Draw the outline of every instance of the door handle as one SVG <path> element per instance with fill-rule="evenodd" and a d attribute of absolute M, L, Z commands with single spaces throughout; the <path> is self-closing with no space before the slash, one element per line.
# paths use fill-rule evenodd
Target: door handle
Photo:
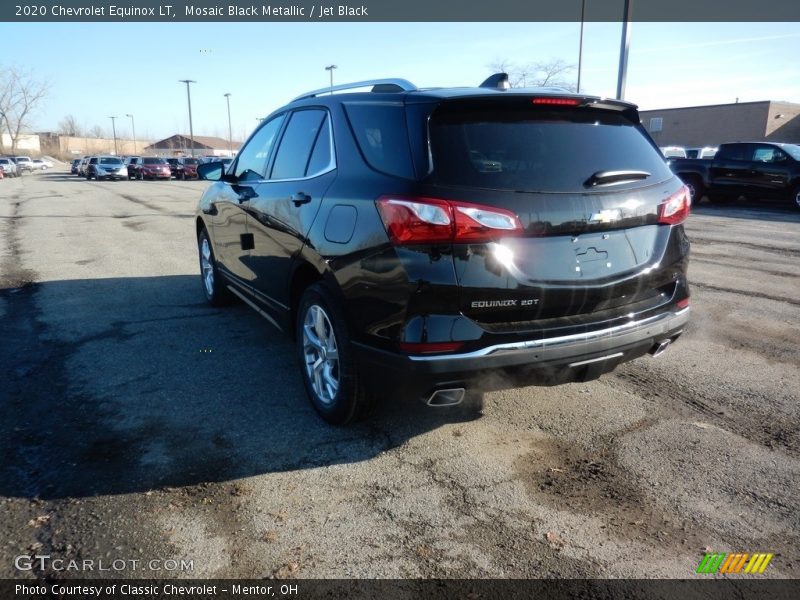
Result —
<path fill-rule="evenodd" d="M 303 204 L 311 202 L 312 197 L 302 192 L 299 192 L 291 196 L 291 200 L 297 208 L 298 207 Z"/>

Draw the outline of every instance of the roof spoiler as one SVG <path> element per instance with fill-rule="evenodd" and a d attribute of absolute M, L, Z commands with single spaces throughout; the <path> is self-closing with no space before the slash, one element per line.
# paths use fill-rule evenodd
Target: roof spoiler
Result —
<path fill-rule="evenodd" d="M 502 72 L 491 75 L 478 87 L 503 90 L 507 90 L 511 88 L 509 81 L 509 77 L 507 73 Z"/>

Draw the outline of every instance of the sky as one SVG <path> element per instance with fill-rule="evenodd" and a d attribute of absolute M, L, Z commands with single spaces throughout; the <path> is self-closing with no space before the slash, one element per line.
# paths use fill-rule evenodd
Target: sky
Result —
<path fill-rule="evenodd" d="M 493 72 L 489 65 L 503 59 L 518 65 L 560 59 L 577 66 L 580 23 L 7 23 L 0 23 L 0 66 L 19 66 L 49 83 L 50 95 L 33 117 L 33 131 L 55 131 L 64 115 L 73 114 L 84 129 L 98 125 L 111 134 L 111 115 L 116 115 L 117 137 L 130 137 L 131 120 L 124 115 L 134 114 L 137 138 L 153 140 L 189 131 L 186 86 L 179 79 L 197 80 L 191 87 L 194 134 L 228 137 L 225 93 L 230 93 L 233 139 L 244 140 L 261 118 L 303 92 L 327 86 L 330 78 L 324 66 L 335 63 L 334 84 L 384 77 L 402 77 L 421 87 L 477 85 Z M 740 101 L 781 100 L 800 103 L 800 61 L 796 61 L 800 38 L 800 23 L 632 23 L 625 98 L 639 105 L 642 110 Z M 609 98 L 615 96 L 620 46 L 621 23 L 589 23 L 585 23 L 581 91 Z"/>

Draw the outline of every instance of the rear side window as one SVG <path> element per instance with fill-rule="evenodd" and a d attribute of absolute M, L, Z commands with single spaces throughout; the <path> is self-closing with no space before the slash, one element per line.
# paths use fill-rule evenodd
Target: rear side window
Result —
<path fill-rule="evenodd" d="M 279 145 L 270 178 L 275 180 L 286 179 L 304 178 L 312 149 L 326 117 L 326 112 L 322 110 L 302 110 L 293 113 Z"/>
<path fill-rule="evenodd" d="M 634 170 L 650 172 L 651 176 L 635 184 L 640 186 L 668 180 L 672 174 L 659 152 L 651 143 L 641 127 L 632 123 L 621 114 L 609 110 L 588 108 L 546 109 L 523 107 L 516 103 L 512 106 L 477 106 L 455 107 L 442 106 L 433 113 L 430 124 L 430 136 L 433 167 L 432 182 L 446 185 L 534 192 L 573 192 L 591 189 L 586 184 L 592 175 L 601 171 Z"/>
<path fill-rule="evenodd" d="M 414 173 L 405 117 L 405 107 L 399 103 L 349 103 L 344 106 L 353 132 L 364 159 L 373 169 L 387 174 L 410 179 L 414 179 Z"/>
<path fill-rule="evenodd" d="M 748 144 L 737 144 L 733 145 L 726 145 L 720 146 L 719 150 L 715 158 L 725 160 L 732 160 L 745 161 L 750 160 L 752 154 L 752 150 Z"/>

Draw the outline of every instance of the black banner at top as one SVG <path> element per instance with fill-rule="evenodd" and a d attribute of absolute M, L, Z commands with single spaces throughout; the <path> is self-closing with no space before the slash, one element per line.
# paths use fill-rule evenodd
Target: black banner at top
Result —
<path fill-rule="evenodd" d="M 579 21 L 584 7 L 584 21 L 609 22 L 622 21 L 627 0 L 584 0 L 550 0 L 283 0 L 251 1 L 245 0 L 5 0 L 0 5 L 0 21 L 16 22 L 337 22 L 460 22 Z M 633 22 L 800 22 L 800 0 L 629 0 Z"/>

